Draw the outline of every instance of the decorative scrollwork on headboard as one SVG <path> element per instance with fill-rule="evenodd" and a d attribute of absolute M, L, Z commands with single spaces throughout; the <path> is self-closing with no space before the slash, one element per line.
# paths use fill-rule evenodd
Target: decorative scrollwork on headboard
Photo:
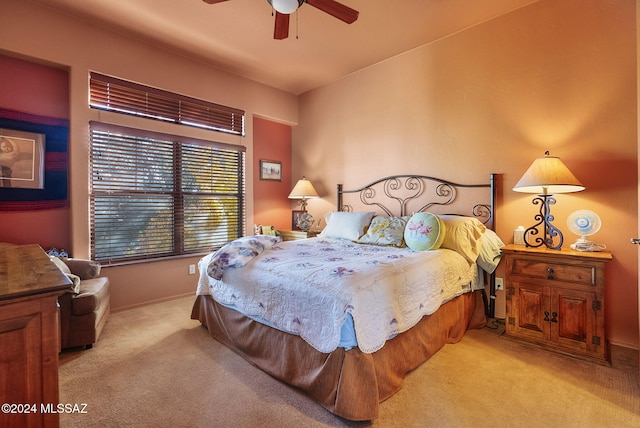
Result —
<path fill-rule="evenodd" d="M 432 177 L 419 175 L 395 175 L 376 180 L 360 188 L 351 190 L 344 190 L 342 184 L 338 184 L 338 211 L 353 211 L 353 206 L 344 202 L 344 194 L 357 194 L 362 205 L 370 207 L 375 211 L 391 216 L 406 216 L 416 212 L 432 210 L 436 207 L 444 207 L 451 206 L 457 199 L 462 190 L 468 188 L 486 188 L 490 193 L 482 203 L 476 203 L 463 212 L 445 212 L 448 214 L 473 215 L 489 227 L 493 229 L 495 222 L 495 213 L 494 209 L 496 190 L 495 179 L 497 174 L 491 174 L 489 183 L 475 184 L 460 184 Z M 409 210 L 409 203 L 414 204 L 413 209 Z M 447 208 L 439 208 L 443 210 Z"/>

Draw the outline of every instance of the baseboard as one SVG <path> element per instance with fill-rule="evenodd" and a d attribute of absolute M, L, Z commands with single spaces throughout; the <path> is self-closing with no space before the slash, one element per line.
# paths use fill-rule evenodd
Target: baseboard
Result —
<path fill-rule="evenodd" d="M 625 348 L 634 349 L 632 350 L 640 351 L 639 344 L 637 343 L 631 343 L 619 341 L 611 340 L 609 340 L 610 345 L 623 347 Z"/>
<path fill-rule="evenodd" d="M 111 313 L 116 313 L 138 308 L 146 306 L 153 304 L 161 303 L 182 298 L 190 296 L 193 296 L 194 300 L 196 296 L 194 292 L 188 292 L 190 293 L 185 293 L 158 299 L 143 302 L 131 305 L 123 306 L 111 311 Z"/>

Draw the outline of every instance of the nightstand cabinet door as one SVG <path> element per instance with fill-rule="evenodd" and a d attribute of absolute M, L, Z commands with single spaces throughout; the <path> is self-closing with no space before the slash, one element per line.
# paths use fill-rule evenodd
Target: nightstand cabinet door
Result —
<path fill-rule="evenodd" d="M 610 252 L 586 253 L 567 250 L 532 249 L 520 246 L 508 245 L 503 249 L 506 265 L 506 335 L 512 338 L 537 344 L 548 349 L 605 364 L 610 361 L 608 345 L 605 337 L 604 314 L 604 266 L 611 258 Z"/>
<path fill-rule="evenodd" d="M 548 287 L 532 284 L 526 284 L 514 281 L 510 286 L 509 292 L 512 293 L 507 300 L 507 316 L 509 321 L 506 325 L 509 334 L 529 339 L 534 341 L 547 342 L 550 336 L 550 323 L 546 321 L 550 310 L 550 300 L 548 294 Z"/>
<path fill-rule="evenodd" d="M 604 336 L 604 332 L 598 328 L 598 316 L 603 316 L 603 310 L 595 310 L 596 293 L 565 289 L 551 289 L 551 307 L 558 310 L 551 312 L 551 341 L 572 350 L 577 350 L 586 355 L 597 355 L 599 347 L 604 350 L 604 346 L 599 346 Z"/>

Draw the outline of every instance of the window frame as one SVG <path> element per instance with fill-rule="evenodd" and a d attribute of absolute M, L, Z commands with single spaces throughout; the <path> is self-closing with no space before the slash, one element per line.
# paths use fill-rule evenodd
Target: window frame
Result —
<path fill-rule="evenodd" d="M 205 253 L 216 249 L 232 239 L 243 236 L 246 225 L 246 148 L 242 146 L 176 135 L 167 134 L 136 128 L 104 123 L 90 120 L 90 171 L 89 175 L 90 185 L 90 245 L 91 257 L 106 265 L 114 265 L 140 261 L 145 261 Z M 100 229 L 96 230 L 96 199 L 126 195 L 166 196 L 170 195 L 173 203 L 172 214 L 172 248 L 169 252 L 140 254 L 127 257 L 105 257 L 97 251 Z M 111 132 L 120 135 L 131 136 L 135 139 L 149 139 L 173 144 L 173 155 L 172 170 L 173 187 L 169 190 L 136 190 L 111 188 L 100 189 L 96 184 L 96 167 L 98 156 L 95 152 L 94 135 Z M 200 198 L 230 198 L 233 202 L 237 201 L 237 224 L 233 230 L 227 229 L 228 240 L 219 241 L 217 245 L 185 249 L 185 232 L 186 228 L 185 217 L 185 200 L 190 199 L 194 200 Z M 237 187 L 234 192 L 218 193 L 214 191 L 206 191 L 193 192 L 184 190 L 183 180 L 185 177 L 183 161 L 186 147 L 192 148 L 201 146 L 229 154 L 237 153 L 238 158 L 235 173 Z M 211 180 L 212 186 L 215 180 Z"/>

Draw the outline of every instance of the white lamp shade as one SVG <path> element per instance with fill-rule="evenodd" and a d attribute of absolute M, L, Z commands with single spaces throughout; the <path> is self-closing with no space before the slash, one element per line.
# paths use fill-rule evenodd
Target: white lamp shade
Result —
<path fill-rule="evenodd" d="M 561 193 L 570 193 L 584 190 L 585 188 L 580 182 L 558 157 L 549 156 L 547 151 L 545 157 L 536 159 L 515 186 L 513 190 L 518 192 L 539 194 L 542 195 L 549 195 Z"/>
<path fill-rule="evenodd" d="M 313 186 L 310 181 L 304 177 L 298 181 L 290 193 L 288 198 L 293 199 L 300 199 L 315 198 L 319 197 L 318 193 Z"/>
<path fill-rule="evenodd" d="M 301 4 L 298 0 L 269 0 L 273 8 L 278 12 L 282 14 L 290 14 L 296 11 Z"/>

